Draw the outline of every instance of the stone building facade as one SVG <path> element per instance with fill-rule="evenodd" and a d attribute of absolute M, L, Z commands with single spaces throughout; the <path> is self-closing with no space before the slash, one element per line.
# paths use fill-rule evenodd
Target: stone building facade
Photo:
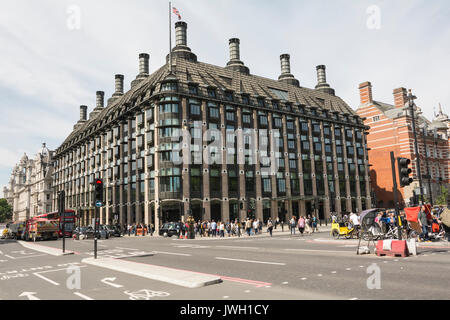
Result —
<path fill-rule="evenodd" d="M 369 81 L 359 85 L 361 104 L 356 112 L 364 119 L 365 124 L 370 127 L 368 138 L 369 156 L 371 167 L 370 175 L 373 189 L 378 207 L 394 207 L 393 192 L 393 183 L 390 156 L 390 152 L 394 151 L 396 157 L 409 158 L 412 162 L 412 170 L 413 184 L 404 188 L 399 187 L 400 195 L 399 202 L 407 206 L 411 203 L 411 199 L 415 194 L 419 195 L 419 181 L 415 158 L 414 138 L 412 124 L 412 119 L 409 109 L 408 91 L 404 88 L 394 89 L 394 104 L 389 104 L 377 101 L 373 99 L 372 85 Z M 449 152 L 450 120 L 443 112 L 441 106 L 434 120 L 430 121 L 423 116 L 420 108 L 416 106 L 415 110 L 416 130 L 421 167 L 422 183 L 428 200 L 435 199 L 440 195 L 441 186 L 449 188 Z M 396 176 L 398 184 L 398 168 Z"/>
<path fill-rule="evenodd" d="M 8 185 L 3 190 L 4 196 L 13 208 L 13 221 L 25 221 L 26 219 L 52 211 L 52 158 L 53 152 L 48 149 L 44 143 L 42 149 L 38 151 L 34 159 L 29 159 L 25 153 L 19 163 L 14 167 Z"/>
<path fill-rule="evenodd" d="M 284 220 L 294 215 L 316 214 L 323 220 L 330 217 L 330 212 L 354 211 L 369 208 L 371 203 L 366 144 L 366 128 L 361 119 L 334 91 L 326 81 L 325 66 L 317 66 L 318 84 L 314 89 L 303 88 L 290 71 L 290 55 L 281 55 L 281 75 L 277 81 L 253 75 L 240 59 L 240 39 L 230 39 L 230 59 L 225 68 L 202 63 L 187 45 L 187 25 L 183 21 L 175 24 L 177 44 L 172 51 L 172 64 L 168 63 L 149 75 L 149 54 L 139 55 L 140 72 L 128 92 L 124 93 L 124 76 L 115 76 L 116 91 L 104 106 L 104 92 L 97 92 L 97 105 L 88 118 L 86 105 L 81 107 L 80 120 L 70 135 L 56 151 L 53 194 L 65 189 L 67 206 L 79 212 L 83 223 L 90 223 L 94 216 L 93 179 L 102 178 L 105 184 L 105 206 L 99 210 L 101 223 L 118 222 L 122 224 L 133 223 L 154 223 L 157 229 L 162 222 L 182 220 L 192 214 L 196 220 L 209 219 L 226 221 L 254 216 L 265 221 L 270 217 Z M 222 138 L 208 138 L 208 130 L 219 131 Z M 181 138 L 175 142 L 172 135 L 181 129 L 185 129 Z M 203 156 L 211 155 L 224 161 L 208 162 Z M 276 133 L 277 137 L 264 138 L 261 133 Z M 267 172 L 273 164 L 277 166 L 277 171 Z M 264 151 L 261 145 L 268 142 L 268 148 Z M 179 149 L 189 152 L 177 153 Z"/>

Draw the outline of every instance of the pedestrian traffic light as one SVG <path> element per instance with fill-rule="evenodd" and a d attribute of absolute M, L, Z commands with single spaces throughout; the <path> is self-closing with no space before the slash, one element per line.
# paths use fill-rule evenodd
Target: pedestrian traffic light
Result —
<path fill-rule="evenodd" d="M 99 203 L 103 204 L 103 181 L 100 179 L 96 179 L 95 182 L 95 200 L 96 204 Z"/>
<path fill-rule="evenodd" d="M 411 165 L 411 160 L 406 158 L 398 158 L 398 164 L 399 176 L 400 186 L 402 187 L 409 186 L 413 181 L 413 179 L 409 175 L 413 172 L 412 171 L 409 167 L 410 163 Z"/>

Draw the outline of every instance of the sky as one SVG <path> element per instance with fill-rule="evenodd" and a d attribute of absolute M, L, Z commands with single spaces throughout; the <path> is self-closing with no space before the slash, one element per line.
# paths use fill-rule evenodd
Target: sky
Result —
<path fill-rule="evenodd" d="M 425 116 L 431 119 L 440 102 L 446 114 L 450 114 L 450 92 L 449 88 L 450 66 L 450 2 L 446 0 L 277 0 L 178 0 L 171 2 L 180 12 L 184 21 L 188 23 L 188 45 L 202 62 L 223 66 L 229 61 L 228 39 L 238 37 L 241 41 L 241 60 L 249 67 L 252 74 L 274 79 L 280 75 L 280 54 L 289 53 L 291 57 L 291 71 L 304 87 L 313 88 L 317 84 L 316 65 L 327 65 L 327 81 L 354 110 L 359 106 L 359 84 L 368 80 L 372 83 L 374 100 L 393 104 L 393 89 L 401 87 L 412 89 Z M 73 125 L 79 120 L 79 105 L 89 105 L 88 113 L 95 107 L 95 91 L 105 91 L 105 100 L 114 93 L 114 74 L 125 74 L 125 90 L 129 89 L 138 72 L 138 53 L 150 53 L 150 73 L 162 66 L 169 49 L 168 0 L 37 0 L 0 0 L 0 198 L 14 166 L 24 153 L 33 158 L 45 141 L 51 150 L 57 149 L 73 129 Z"/>

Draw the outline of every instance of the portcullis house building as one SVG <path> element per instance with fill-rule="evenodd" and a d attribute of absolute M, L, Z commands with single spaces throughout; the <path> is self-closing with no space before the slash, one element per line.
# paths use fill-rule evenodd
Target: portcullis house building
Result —
<path fill-rule="evenodd" d="M 87 106 L 81 106 L 80 118 L 73 131 L 55 152 L 54 200 L 58 191 L 66 190 L 66 206 L 79 212 L 83 223 L 91 223 L 94 213 L 94 179 L 103 178 L 105 185 L 105 206 L 100 209 L 100 223 L 111 223 L 115 220 L 122 224 L 153 223 L 157 229 L 162 222 L 183 220 L 191 214 L 196 219 L 228 221 L 252 216 L 266 221 L 270 217 L 285 220 L 294 215 L 316 214 L 322 220 L 328 219 L 331 212 L 360 211 L 371 207 L 365 127 L 362 120 L 335 92 L 326 81 L 325 66 L 317 66 L 318 84 L 314 89 L 304 88 L 290 71 L 290 55 L 281 55 L 281 75 L 277 81 L 253 75 L 240 59 L 240 39 L 230 39 L 230 61 L 223 67 L 202 63 L 187 45 L 187 26 L 185 22 L 176 22 L 176 45 L 172 51 L 172 61 L 149 75 L 149 54 L 139 55 L 140 72 L 128 92 L 124 93 L 124 76 L 115 76 L 116 91 L 104 106 L 104 92 L 97 92 L 97 105 L 87 118 Z M 224 161 L 210 162 L 200 157 L 209 151 Z M 189 139 L 175 140 L 173 135 L 183 129 L 190 134 Z M 208 130 L 220 131 L 222 138 L 218 146 L 217 139 L 208 138 Z M 193 144 L 189 152 L 178 153 L 180 145 L 184 148 Z M 265 138 L 261 132 L 279 134 Z M 277 170 L 262 170 L 268 165 Z M 262 143 L 267 143 L 269 148 L 261 148 Z M 215 147 L 210 146 L 212 141 L 217 142 Z"/>

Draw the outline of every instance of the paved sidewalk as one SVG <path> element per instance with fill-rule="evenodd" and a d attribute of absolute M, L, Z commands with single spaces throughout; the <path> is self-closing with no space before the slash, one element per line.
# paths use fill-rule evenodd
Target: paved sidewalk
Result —
<path fill-rule="evenodd" d="M 255 235 L 248 236 L 248 234 L 241 230 L 241 237 L 234 236 L 228 237 L 227 233 L 225 233 L 225 237 L 222 238 L 218 236 L 214 237 L 201 237 L 197 234 L 195 239 L 189 239 L 192 240 L 204 241 L 211 240 L 226 240 L 237 239 L 242 238 L 240 239 L 259 238 L 270 238 L 270 234 L 267 232 L 267 228 L 263 226 L 262 233 Z M 289 229 L 286 225 L 283 230 L 280 226 L 272 231 L 273 237 L 286 236 L 290 236 L 291 234 Z M 311 235 L 318 234 L 329 234 L 331 230 L 331 225 L 326 226 L 319 226 L 319 232 L 310 233 Z M 152 238 L 152 236 L 146 235 L 148 236 L 138 236 L 130 235 L 132 236 L 125 235 L 124 238 Z M 297 227 L 294 235 L 299 237 L 300 233 Z M 153 237 L 163 238 L 164 237 L 160 236 L 155 232 Z M 308 235 L 306 232 L 304 235 Z"/>

